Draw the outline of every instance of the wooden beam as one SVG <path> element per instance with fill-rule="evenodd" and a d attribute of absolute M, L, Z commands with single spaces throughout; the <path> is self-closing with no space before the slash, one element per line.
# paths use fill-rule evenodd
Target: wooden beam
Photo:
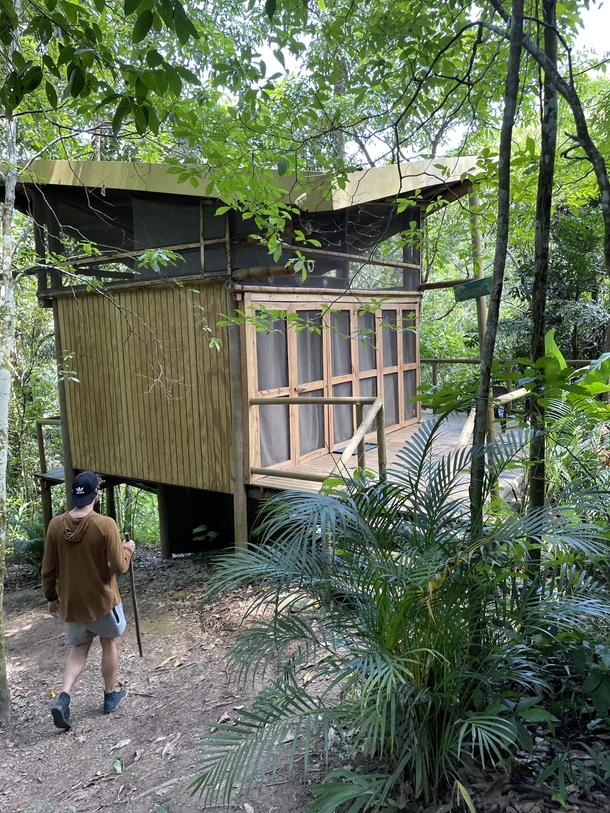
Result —
<path fill-rule="evenodd" d="M 323 257 L 330 257 L 352 262 L 359 262 L 364 264 L 375 265 L 385 267 L 408 268 L 419 270 L 420 266 L 416 264 L 402 261 L 382 260 L 361 255 L 315 248 L 306 248 L 282 243 L 283 250 L 296 252 L 300 251 L 305 256 L 311 255 L 315 258 L 316 256 Z"/>
<path fill-rule="evenodd" d="M 244 403 L 241 357 L 240 328 L 239 324 L 233 323 L 227 327 L 231 416 L 232 438 L 232 475 L 234 526 L 235 550 L 243 552 L 247 551 L 248 541 L 247 498 L 245 483 Z M 230 318 L 237 316 L 237 311 L 232 290 L 228 288 L 226 293 L 227 305 L 227 314 Z"/>
<path fill-rule="evenodd" d="M 88 265 L 94 263 L 98 264 L 103 263 L 120 261 L 126 259 L 138 258 L 147 251 L 156 250 L 156 247 L 146 249 L 142 249 L 105 255 L 103 254 L 95 256 L 84 256 L 66 257 L 65 261 L 67 265 L 77 266 Z M 165 251 L 172 251 L 176 252 L 189 249 L 199 248 L 200 242 L 195 243 L 185 243 L 168 246 L 158 247 L 158 250 Z"/>
<path fill-rule="evenodd" d="M 420 291 L 430 290 L 451 288 L 467 282 L 472 282 L 473 278 L 465 278 L 463 279 L 427 283 L 423 283 L 418 286 L 417 290 Z"/>
<path fill-rule="evenodd" d="M 247 268 L 236 269 L 232 274 L 232 278 L 237 281 L 241 281 L 251 279 L 256 279 L 269 277 L 294 275 L 295 271 L 293 266 L 287 267 L 283 265 L 275 265 L 271 266 L 255 266 Z"/>
<path fill-rule="evenodd" d="M 376 396 L 370 409 L 359 426 L 352 438 L 347 444 L 338 462 L 337 462 L 328 476 L 342 476 L 341 470 L 347 470 L 347 465 L 351 457 L 362 441 L 370 428 L 378 413 L 383 406 L 383 399 Z"/>
<path fill-rule="evenodd" d="M 313 404 L 346 405 L 373 405 L 379 400 L 378 396 L 337 396 L 333 397 L 317 396 L 308 397 L 305 399 L 301 397 L 266 397 L 250 398 L 250 405 L 270 405 L 277 404 L 281 405 L 298 404 L 307 406 Z"/>
<path fill-rule="evenodd" d="M 331 475 L 321 475 L 313 474 L 296 470 L 288 470 L 268 468 L 264 468 L 252 467 L 250 471 L 255 474 L 272 477 L 276 477 L 322 483 Z M 258 486 L 258 483 L 253 484 Z"/>

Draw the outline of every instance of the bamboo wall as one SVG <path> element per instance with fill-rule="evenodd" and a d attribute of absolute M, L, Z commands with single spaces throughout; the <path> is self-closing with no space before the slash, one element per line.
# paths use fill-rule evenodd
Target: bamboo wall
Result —
<path fill-rule="evenodd" d="M 68 422 L 74 467 L 126 478 L 230 493 L 232 489 L 231 424 L 228 354 L 226 329 L 216 327 L 218 313 L 227 313 L 224 279 L 220 284 L 187 284 L 183 287 L 158 287 L 58 296 L 57 305 L 64 365 Z M 210 336 L 218 336 L 222 343 L 220 351 L 209 347 Z"/>

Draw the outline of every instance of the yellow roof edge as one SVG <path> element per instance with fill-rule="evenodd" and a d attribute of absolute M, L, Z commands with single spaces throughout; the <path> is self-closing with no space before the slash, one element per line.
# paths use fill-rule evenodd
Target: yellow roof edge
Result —
<path fill-rule="evenodd" d="M 310 171 L 298 179 L 293 175 L 280 176 L 271 172 L 273 182 L 286 193 L 285 198 L 306 211 L 331 211 L 378 200 L 412 194 L 443 183 L 448 188 L 459 185 L 464 175 L 477 170 L 477 159 L 473 157 L 421 160 L 354 171 L 347 175 L 345 188 L 341 188 L 328 174 Z M 187 182 L 179 183 L 177 174 L 167 172 L 172 165 L 130 162 L 52 160 L 36 160 L 22 176 L 22 182 L 98 189 L 102 188 L 218 199 L 218 194 L 206 192 L 207 182 L 205 176 L 196 187 Z"/>

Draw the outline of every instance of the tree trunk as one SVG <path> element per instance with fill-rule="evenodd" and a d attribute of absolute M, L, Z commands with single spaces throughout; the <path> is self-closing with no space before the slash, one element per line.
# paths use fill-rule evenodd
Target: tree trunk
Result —
<path fill-rule="evenodd" d="M 545 355 L 546 311 L 550 232 L 551 213 L 557 137 L 557 91 L 547 72 L 545 72 L 543 95 L 543 113 L 541 125 L 541 149 L 537 193 L 534 266 L 531 308 L 532 331 L 531 338 L 531 357 L 534 362 Z M 530 423 L 534 433 L 530 445 L 530 489 L 529 510 L 534 511 L 544 506 L 546 495 L 545 464 L 545 409 L 536 396 L 530 399 Z M 557 60 L 556 9 L 556 0 L 543 0 L 544 30 L 544 52 L 554 66 Z M 535 567 L 540 561 L 540 551 L 535 547 L 530 553 L 530 561 Z"/>
<path fill-rule="evenodd" d="M 471 532 L 474 539 L 480 538 L 482 529 L 483 507 L 483 486 L 485 467 L 484 449 L 492 363 L 494 353 L 508 244 L 509 228 L 511 143 L 518 98 L 523 18 L 523 0 L 513 0 L 510 34 L 510 43 L 504 101 L 504 109 L 499 150 L 497 231 L 493 267 L 492 284 L 484 343 L 482 349 L 479 382 L 476 400 L 476 411 L 473 444 L 474 451 L 471 468 L 470 491 L 471 515 Z"/>
<path fill-rule="evenodd" d="M 586 118 L 580 98 L 573 84 L 572 76 L 568 82 L 560 75 L 554 63 L 540 46 L 528 36 L 523 33 L 522 42 L 524 48 L 545 72 L 545 76 L 553 83 L 558 93 L 562 95 L 570 106 L 576 127 L 576 141 L 586 154 L 593 168 L 600 193 L 600 203 L 604 226 L 604 256 L 606 271 L 610 275 L 610 178 L 603 154 L 594 143 L 589 132 Z M 490 0 L 491 4 L 501 18 L 507 21 L 509 16 L 499 0 Z M 496 27 L 485 22 L 485 26 L 500 33 Z"/>
<path fill-rule="evenodd" d="M 5 195 L 2 213 L 2 247 L 1 272 L 2 298 L 0 302 L 0 722 L 8 723 L 10 712 L 10 696 L 7 675 L 4 629 L 3 595 L 6 554 L 7 505 L 6 500 L 6 483 L 8 452 L 9 407 L 11 388 L 11 375 L 10 362 L 13 342 L 15 311 L 14 284 L 12 273 L 12 263 L 13 247 L 12 236 L 17 178 L 16 159 L 16 120 L 9 119 L 6 126 L 8 154 L 7 167 L 5 174 Z"/>

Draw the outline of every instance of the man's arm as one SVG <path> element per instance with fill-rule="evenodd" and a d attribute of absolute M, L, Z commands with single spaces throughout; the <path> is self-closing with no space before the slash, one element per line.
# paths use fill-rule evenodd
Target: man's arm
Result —
<path fill-rule="evenodd" d="M 110 570 L 112 574 L 117 575 L 126 572 L 129 568 L 132 553 L 135 549 L 135 544 L 131 539 L 127 542 L 122 541 L 116 524 L 112 521 L 108 530 L 107 541 L 107 559 Z"/>

